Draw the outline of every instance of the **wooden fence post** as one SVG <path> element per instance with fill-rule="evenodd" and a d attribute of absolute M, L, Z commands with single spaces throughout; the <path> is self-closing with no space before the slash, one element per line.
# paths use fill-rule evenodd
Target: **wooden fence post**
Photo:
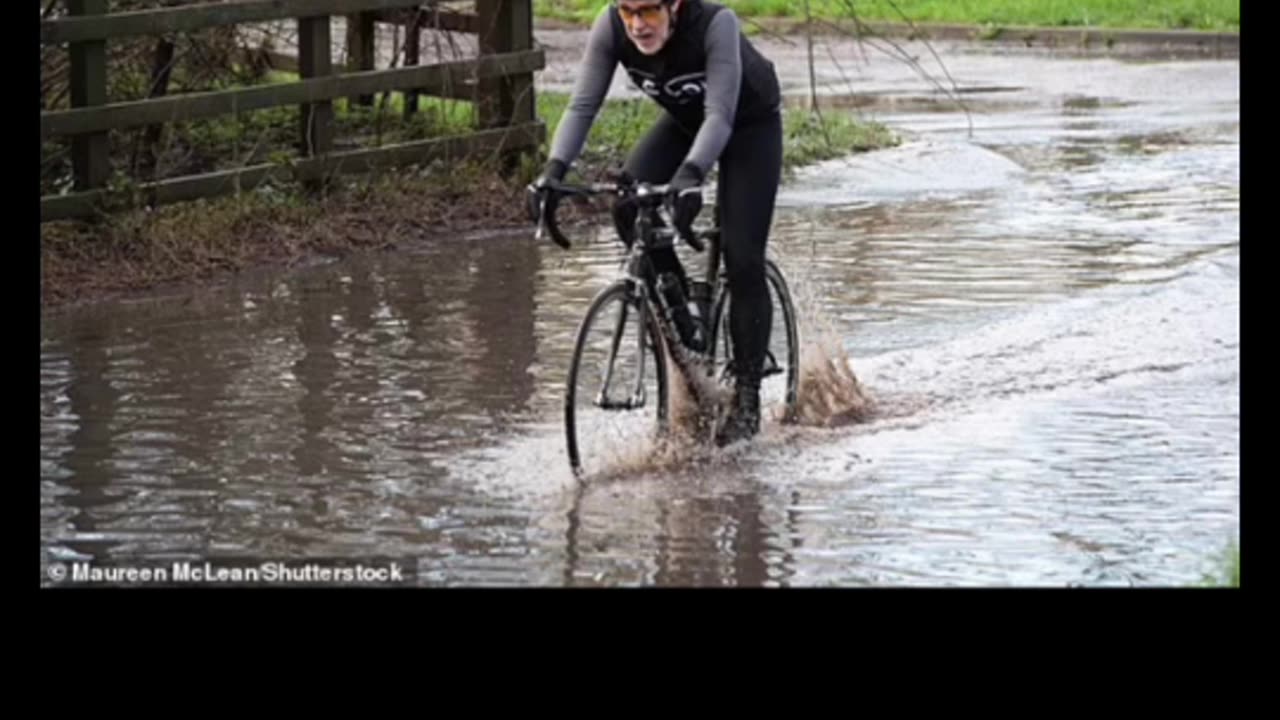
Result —
<path fill-rule="evenodd" d="M 376 37 L 375 14 L 370 11 L 346 16 L 347 30 L 346 34 L 347 44 L 347 70 L 353 72 L 374 70 L 376 62 Z M 372 106 L 374 102 L 374 95 L 362 95 L 348 99 L 351 106 Z"/>
<path fill-rule="evenodd" d="M 479 43 L 480 55 L 530 50 L 532 46 L 532 0 L 475 0 L 479 25 Z M 523 73 L 481 82 L 479 88 L 478 123 L 484 129 L 534 122 L 536 115 L 533 79 L 532 73 Z M 530 149 L 520 148 L 503 154 L 502 170 L 507 173 L 514 172 L 519 166 L 520 155 Z"/>
<path fill-rule="evenodd" d="M 330 16 L 299 17 L 299 73 L 302 79 L 332 75 L 331 40 L 331 27 Z M 305 103 L 300 106 L 301 134 L 301 153 L 308 157 L 326 154 L 332 150 L 334 135 L 334 117 L 332 100 L 311 103 Z M 318 187 L 321 183 L 314 180 L 305 184 L 313 188 Z"/>
<path fill-rule="evenodd" d="M 480 55 L 530 50 L 532 46 L 532 0 L 477 0 Z M 482 83 L 479 116 L 481 126 L 487 128 L 532 122 L 535 116 L 535 109 L 532 73 L 507 76 Z"/>
<path fill-rule="evenodd" d="M 106 40 L 70 42 L 70 100 L 73 108 L 101 105 L 107 102 L 106 63 Z M 72 140 L 72 159 L 75 190 L 82 191 L 102 187 L 110 175 L 108 133 L 104 131 L 74 136 Z M 70 16 L 83 15 L 107 14 L 107 0 L 67 0 Z"/>
<path fill-rule="evenodd" d="M 423 22 L 423 9 L 415 8 L 411 13 L 407 24 L 404 50 L 405 54 L 404 66 L 416 66 L 420 64 L 422 26 Z M 418 112 L 420 95 L 416 90 L 410 89 L 404 93 L 404 106 L 403 113 L 406 120 Z"/>

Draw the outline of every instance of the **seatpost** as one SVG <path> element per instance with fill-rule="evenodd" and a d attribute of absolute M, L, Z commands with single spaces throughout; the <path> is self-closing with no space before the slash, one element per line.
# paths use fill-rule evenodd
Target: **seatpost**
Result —
<path fill-rule="evenodd" d="M 721 235 L 720 231 L 721 226 L 718 202 L 710 207 L 713 220 L 713 226 L 717 232 L 709 239 L 706 257 L 706 266 L 705 279 L 709 286 L 714 287 L 718 279 L 721 261 Z"/>

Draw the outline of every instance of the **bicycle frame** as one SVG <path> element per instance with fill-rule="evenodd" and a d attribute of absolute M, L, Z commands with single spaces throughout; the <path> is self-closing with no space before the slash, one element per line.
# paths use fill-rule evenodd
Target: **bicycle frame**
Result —
<path fill-rule="evenodd" d="M 709 346 L 696 353 L 682 342 L 674 325 L 659 308 L 653 294 L 649 292 L 649 278 L 643 271 L 644 265 L 652 252 L 666 248 L 669 241 L 673 246 L 679 233 L 668 228 L 674 225 L 669 217 L 663 217 L 656 207 L 640 212 L 636 222 L 636 238 L 630 250 L 627 263 L 628 277 L 639 291 L 637 300 L 644 309 L 643 315 L 654 313 L 665 339 L 668 353 L 672 356 L 681 371 L 687 373 L 693 369 L 694 359 L 698 358 L 709 361 L 715 350 Z M 710 289 L 713 299 L 723 289 L 719 287 L 721 257 L 718 226 L 694 232 L 694 237 L 702 247 L 698 249 L 708 253 L 706 267 L 701 282 L 705 282 Z M 704 322 L 710 322 L 711 307 L 703 315 Z M 664 227 L 655 222 L 655 218 L 662 218 Z"/>
<path fill-rule="evenodd" d="M 702 353 L 696 353 L 681 342 L 677 329 L 662 311 L 649 287 L 655 279 L 648 261 L 651 253 L 667 247 L 681 238 L 697 250 L 709 252 L 703 280 L 711 290 L 713 299 L 721 292 L 721 248 L 718 222 L 711 229 L 681 233 L 673 229 L 675 224 L 661 203 L 668 190 L 667 186 L 624 182 L 576 186 L 557 184 L 551 188 L 553 194 L 535 211 L 540 222 L 537 237 L 541 238 L 545 227 L 555 242 L 565 248 L 570 246 L 554 220 L 559 198 L 564 196 L 608 194 L 624 197 L 624 201 L 636 201 L 638 207 L 634 238 L 624 259 L 629 296 L 639 310 L 635 317 L 637 336 L 635 350 L 638 354 L 636 385 L 626 400 L 613 400 L 608 394 L 628 320 L 628 304 L 622 306 L 611 341 L 609 358 L 603 373 L 602 384 L 594 400 L 595 405 L 603 409 L 631 410 L 643 407 L 646 401 L 644 390 L 646 329 L 652 317 L 664 338 L 664 355 L 672 358 L 679 370 L 686 375 L 700 370 L 696 365 L 710 362 L 715 348 L 708 346 Z M 710 307 L 704 315 L 710 322 Z"/>

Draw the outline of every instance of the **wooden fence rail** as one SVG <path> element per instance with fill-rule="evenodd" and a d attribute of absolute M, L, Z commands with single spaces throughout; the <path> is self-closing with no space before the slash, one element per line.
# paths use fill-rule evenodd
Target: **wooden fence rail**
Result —
<path fill-rule="evenodd" d="M 287 105 L 311 103 L 359 94 L 369 94 L 386 91 L 415 89 L 432 95 L 472 97 L 478 80 L 528 72 L 541 68 L 542 55 L 534 50 L 439 64 L 315 77 L 295 82 L 230 90 L 192 93 L 162 98 L 118 103 L 43 113 L 41 119 L 41 138 L 89 133 L 169 122 L 181 122 L 233 113 Z M 465 94 L 456 91 L 465 88 Z"/>
<path fill-rule="evenodd" d="M 353 14 L 362 12 L 411 8 L 430 4 L 400 0 L 256 0 L 233 2 L 213 2 L 205 4 L 106 14 L 106 0 L 97 0 L 101 9 L 94 12 L 77 13 L 72 9 L 72 17 L 41 21 L 41 44 L 47 45 L 134 36 L 149 36 L 193 31 L 214 27 L 276 20 Z"/>
<path fill-rule="evenodd" d="M 41 198 L 42 221 L 90 216 L 112 204 L 113 194 L 104 189 L 110 175 L 107 133 L 112 130 L 193 120 L 281 106 L 298 106 L 301 159 L 288 164 L 257 165 L 136 185 L 130 198 L 155 205 L 244 191 L 269 180 L 285 178 L 315 184 L 331 175 L 444 158 L 459 158 L 466 152 L 495 152 L 506 156 L 536 148 L 545 138 L 545 128 L 535 115 L 532 73 L 546 66 L 543 51 L 532 47 L 532 0 L 476 0 L 475 14 L 441 10 L 428 3 L 399 0 L 254 0 L 210 3 L 123 13 L 106 13 L 106 0 L 66 0 L 70 17 L 41 21 L 41 43 L 67 45 L 71 60 L 71 110 L 41 112 L 41 139 L 71 136 L 74 193 Z M 210 27 L 293 18 L 298 24 L 297 82 L 108 103 L 106 95 L 106 43 L 114 38 L 187 32 Z M 367 104 L 375 93 L 393 91 L 475 101 L 478 126 L 469 135 L 334 153 L 333 100 L 343 97 Z M 420 65 L 415 51 L 401 68 L 372 70 L 377 22 L 405 24 L 414 35 L 430 27 L 478 34 L 480 53 L 475 59 Z M 344 69 L 333 67 L 330 28 L 334 14 L 347 17 L 349 61 Z"/>
<path fill-rule="evenodd" d="M 542 123 L 529 124 L 478 132 L 463 136 L 411 142 L 371 149 L 335 152 L 286 164 L 267 163 L 138 185 L 133 193 L 117 198 L 110 191 L 98 190 L 42 199 L 41 209 L 43 221 L 90 216 L 110 208 L 113 200 L 122 204 L 141 203 L 153 206 L 233 194 L 250 190 L 269 182 L 317 181 L 334 175 L 366 173 L 372 170 L 440 159 L 449 162 L 485 154 L 498 155 L 540 144 L 545 137 Z"/>

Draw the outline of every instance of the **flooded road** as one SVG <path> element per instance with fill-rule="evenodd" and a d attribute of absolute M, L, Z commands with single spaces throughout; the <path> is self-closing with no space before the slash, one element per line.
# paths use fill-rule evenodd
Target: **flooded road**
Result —
<path fill-rule="evenodd" d="M 968 115 L 903 63 L 871 48 L 825 40 L 817 52 L 823 94 L 903 133 L 902 146 L 807 167 L 783 186 L 771 249 L 801 307 L 805 348 L 845 355 L 876 410 L 867 422 L 829 428 L 768 426 L 750 447 L 631 467 L 601 482 L 575 483 L 565 461 L 561 405 L 573 334 L 590 299 L 619 272 L 619 256 L 601 227 L 578 228 L 572 253 L 532 242 L 532 232 L 483 234 L 284 273 L 247 275 L 230 286 L 76 309 L 44 318 L 41 346 L 41 565 L 74 560 L 155 562 L 229 555 L 271 559 L 391 556 L 414 559 L 422 585 L 1048 586 L 1183 585 L 1197 583 L 1239 532 L 1239 63 L 1070 57 L 936 44 L 969 109 Z M 802 46 L 761 40 L 796 97 L 808 94 Z M 551 33 L 545 87 L 554 87 L 574 46 L 572 33 Z M 922 45 L 908 45 L 933 76 L 950 85 Z"/>

